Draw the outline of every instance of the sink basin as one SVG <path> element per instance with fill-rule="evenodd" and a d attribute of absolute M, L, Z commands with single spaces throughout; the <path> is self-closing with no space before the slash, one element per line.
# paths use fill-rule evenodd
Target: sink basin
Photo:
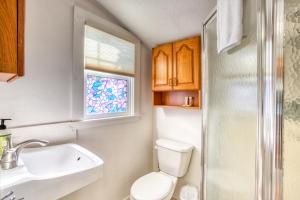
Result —
<path fill-rule="evenodd" d="M 17 168 L 9 170 L 0 170 L 0 199 L 11 192 L 13 192 L 12 196 L 16 196 L 16 199 L 23 198 L 27 200 L 52 200 L 60 198 L 93 182 L 100 178 L 102 175 L 103 165 L 103 161 L 94 154 L 80 146 L 75 144 L 66 144 L 62 145 L 52 146 L 25 150 L 20 154 L 19 165 Z"/>
<path fill-rule="evenodd" d="M 70 174 L 82 171 L 88 169 L 92 168 L 96 165 L 101 163 L 98 157 L 81 147 L 77 145 L 71 144 L 66 145 L 62 145 L 36 149 L 31 149 L 20 154 L 20 158 L 30 173 L 41 178 L 49 178 L 57 176 L 61 176 Z"/>

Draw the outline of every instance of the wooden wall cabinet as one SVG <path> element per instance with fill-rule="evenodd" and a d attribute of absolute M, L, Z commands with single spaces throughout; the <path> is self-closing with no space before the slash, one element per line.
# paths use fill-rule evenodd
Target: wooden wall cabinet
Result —
<path fill-rule="evenodd" d="M 174 86 L 174 90 L 199 90 L 200 84 L 199 80 L 200 80 L 200 38 L 198 37 L 188 39 L 184 40 L 173 43 L 173 70 Z"/>
<path fill-rule="evenodd" d="M 166 44 L 164 45 L 163 45 L 153 49 L 152 54 L 152 82 L 153 90 L 156 91 L 165 91 L 172 90 L 172 84 L 173 72 L 172 67 L 173 69 L 172 61 L 173 63 L 173 57 L 172 53 L 173 51 L 172 46 L 173 48 L 172 44 Z"/>
<path fill-rule="evenodd" d="M 184 97 L 188 96 L 192 96 L 194 100 L 194 104 L 190 108 L 201 108 L 201 82 L 200 78 L 201 72 L 201 67 L 200 63 L 201 59 L 200 47 L 201 45 L 199 36 L 190 38 L 166 44 L 153 48 L 152 55 L 152 79 L 153 101 L 154 106 L 182 106 L 184 103 Z"/>
<path fill-rule="evenodd" d="M 15 79 L 16 77 L 23 76 L 24 68 L 23 70 L 24 60 L 24 18 L 25 0 L 1 0 L 0 7 L 0 69 L 0 81 L 3 81 L 7 82 Z"/>

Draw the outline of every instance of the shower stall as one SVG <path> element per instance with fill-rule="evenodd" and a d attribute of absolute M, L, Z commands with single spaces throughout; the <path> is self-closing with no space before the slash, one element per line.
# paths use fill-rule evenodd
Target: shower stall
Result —
<path fill-rule="evenodd" d="M 284 82 L 283 87 L 283 127 L 282 131 L 283 135 L 283 179 L 282 183 L 283 193 L 283 199 L 285 200 L 300 199 L 300 161 L 299 157 L 300 153 L 300 0 L 285 0 L 283 12 L 284 12 L 283 27 L 283 42 L 282 46 L 283 50 L 283 78 Z"/>
<path fill-rule="evenodd" d="M 204 54 L 203 59 L 203 152 L 202 200 L 297 200 L 300 196 L 300 65 L 300 0 L 246 0 L 244 7 L 244 36 L 240 45 L 221 55 L 217 53 L 217 9 L 213 10 L 203 25 L 203 36 L 204 40 L 203 50 Z"/>

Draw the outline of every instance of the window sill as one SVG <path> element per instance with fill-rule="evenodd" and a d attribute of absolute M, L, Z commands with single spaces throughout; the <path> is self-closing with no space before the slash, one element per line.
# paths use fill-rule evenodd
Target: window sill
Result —
<path fill-rule="evenodd" d="M 119 124 L 126 123 L 130 123 L 135 122 L 141 119 L 141 116 L 139 115 L 133 115 L 131 116 L 113 117 L 101 119 L 91 119 L 79 121 L 74 122 L 70 125 L 75 129 L 80 129 L 93 128 L 105 126 L 109 126 Z"/>

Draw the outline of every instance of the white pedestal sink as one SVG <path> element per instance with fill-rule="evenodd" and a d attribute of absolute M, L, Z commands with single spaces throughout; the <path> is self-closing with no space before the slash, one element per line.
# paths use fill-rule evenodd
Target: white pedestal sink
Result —
<path fill-rule="evenodd" d="M 98 157 L 89 151 L 78 145 L 74 144 L 66 144 L 62 145 L 52 146 L 25 150 L 20 154 L 19 165 L 17 168 L 9 170 L 0 170 L 0 199 L 12 192 L 14 193 L 9 197 L 15 196 L 17 200 L 24 198 L 24 200 L 54 200 L 62 197 L 87 185 L 95 181 L 101 177 L 103 172 L 103 161 Z"/>

